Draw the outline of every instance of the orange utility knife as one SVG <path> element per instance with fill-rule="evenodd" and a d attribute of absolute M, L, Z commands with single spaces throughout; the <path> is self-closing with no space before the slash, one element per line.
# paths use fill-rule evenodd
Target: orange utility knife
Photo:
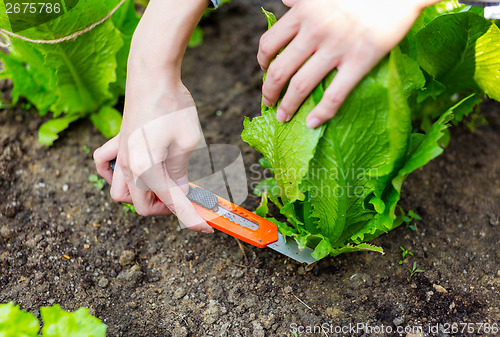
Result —
<path fill-rule="evenodd" d="M 190 182 L 189 192 L 186 196 L 192 203 L 197 213 L 212 227 L 243 241 L 260 248 L 268 247 L 285 255 L 301 263 L 311 264 L 317 261 L 312 255 L 313 250 L 309 248 L 300 249 L 294 239 L 285 240 L 285 238 L 278 230 L 276 224 L 253 213 L 215 194 Z M 114 170 L 115 162 L 114 160 L 110 162 L 110 167 Z"/>

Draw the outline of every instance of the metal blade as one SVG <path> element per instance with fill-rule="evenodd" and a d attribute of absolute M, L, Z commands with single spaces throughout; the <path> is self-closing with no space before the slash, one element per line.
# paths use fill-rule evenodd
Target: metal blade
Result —
<path fill-rule="evenodd" d="M 289 257 L 301 263 L 311 264 L 318 261 L 312 257 L 313 250 L 307 247 L 301 250 L 295 240 L 290 239 L 286 242 L 284 236 L 280 233 L 278 233 L 278 241 L 266 246 Z"/>
<path fill-rule="evenodd" d="M 313 250 L 309 248 L 300 249 L 295 241 L 291 239 L 287 242 L 282 234 L 278 232 L 278 240 L 266 246 L 297 261 L 301 263 L 305 263 L 310 264 L 318 261 L 311 256 Z M 256 230 L 259 226 L 259 225 L 245 218 L 234 213 L 229 210 L 220 207 L 216 212 L 218 215 L 223 217 L 243 227 L 246 227 L 252 230 Z"/>

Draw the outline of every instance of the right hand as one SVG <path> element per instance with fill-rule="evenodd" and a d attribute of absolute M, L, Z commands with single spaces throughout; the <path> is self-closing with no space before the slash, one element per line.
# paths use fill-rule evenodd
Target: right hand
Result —
<path fill-rule="evenodd" d="M 139 71 L 129 70 L 128 74 L 124 115 L 120 133 L 94 152 L 94 158 L 98 173 L 111 185 L 111 196 L 115 201 L 133 204 L 138 214 L 146 216 L 175 214 L 183 224 L 192 230 L 205 233 L 213 233 L 213 229 L 197 214 L 193 206 L 186 196 L 188 188 L 187 166 L 190 154 L 200 141 L 201 132 L 195 104 L 190 94 L 181 82 L 180 77 L 170 75 L 158 70 L 149 73 L 144 67 Z M 109 161 L 117 159 L 114 172 L 110 170 Z"/>

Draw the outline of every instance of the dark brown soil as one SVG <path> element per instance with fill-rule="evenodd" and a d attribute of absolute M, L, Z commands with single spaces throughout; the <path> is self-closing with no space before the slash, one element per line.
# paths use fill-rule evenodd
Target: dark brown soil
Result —
<path fill-rule="evenodd" d="M 0 111 L 0 303 L 14 301 L 37 316 L 39 307 L 58 303 L 68 311 L 84 306 L 108 325 L 108 336 L 294 336 L 290 329 L 295 325 L 305 328 L 328 323 L 324 332 L 296 334 L 332 336 L 343 326 L 345 335 L 363 335 L 362 331 L 349 330 L 349 324 L 364 323 L 373 327 L 410 328 L 417 325 L 436 327 L 436 323 L 457 323 L 461 336 L 461 323 L 500 323 L 500 224 L 500 104 L 485 102 L 483 109 L 490 124 L 470 132 L 464 127 L 453 127 L 451 143 L 443 155 L 410 176 L 405 185 L 401 205 L 407 210 L 412 209 L 422 216 L 416 232 L 403 226 L 373 241 L 385 249 L 386 254 L 354 253 L 324 259 L 312 268 L 306 268 L 268 249 L 262 250 L 245 244 L 246 259 L 236 240 L 220 232 L 207 236 L 176 228 L 177 222 L 173 217 L 145 218 L 129 213 L 109 197 L 109 188 L 97 189 L 87 178 L 95 172 L 91 155 L 84 152 L 84 146 L 93 150 L 106 140 L 87 122 L 79 122 L 49 149 L 40 146 L 36 138 L 37 128 L 44 120 L 21 109 Z M 184 65 L 184 80 L 197 102 L 205 135 L 209 143 L 234 144 L 242 149 L 247 169 L 260 157 L 240 139 L 243 117 L 258 115 L 262 73 L 255 59 L 259 36 L 267 27 L 259 5 L 282 14 L 284 10 L 279 1 L 252 1 L 235 0 L 204 23 L 206 37 L 203 46 L 188 51 Z M 400 265 L 401 245 L 415 254 Z M 409 267 L 414 263 L 426 272 L 416 274 L 409 280 Z M 432 335 L 447 336 L 452 326 L 444 325 Z M 258 199 L 250 197 L 244 206 L 254 209 Z M 473 335 L 482 335 L 475 324 Z"/>

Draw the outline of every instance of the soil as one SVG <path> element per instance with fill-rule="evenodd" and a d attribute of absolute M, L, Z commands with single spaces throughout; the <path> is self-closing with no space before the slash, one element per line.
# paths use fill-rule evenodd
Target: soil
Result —
<path fill-rule="evenodd" d="M 324 259 L 309 269 L 269 249 L 259 249 L 244 243 L 244 255 L 235 239 L 220 232 L 206 236 L 177 228 L 177 220 L 172 217 L 144 218 L 126 211 L 109 197 L 109 187 L 99 190 L 87 178 L 96 171 L 90 154 L 84 147 L 94 150 L 106 140 L 86 121 L 78 122 L 49 149 L 39 145 L 36 138 L 37 128 L 45 120 L 21 109 L 0 111 L 0 303 L 12 301 L 38 316 L 40 306 L 59 304 L 65 309 L 73 311 L 83 306 L 108 325 L 108 336 L 294 336 L 291 327 L 302 327 L 297 336 L 333 336 L 343 327 L 343 335 L 363 335 L 363 331 L 349 330 L 355 324 L 366 324 L 375 329 L 410 329 L 414 326 L 434 326 L 433 336 L 449 336 L 453 322 L 459 326 L 458 335 L 463 335 L 461 323 L 473 323 L 474 332 L 468 335 L 481 335 L 479 323 L 500 324 L 500 224 L 500 103 L 486 102 L 482 108 L 489 123 L 471 132 L 463 126 L 453 127 L 451 142 L 444 154 L 410 176 L 405 184 L 401 205 L 405 210 L 414 209 L 422 218 L 415 231 L 403 226 L 373 241 L 385 249 L 385 255 L 374 253 L 353 253 Z M 235 0 L 204 21 L 205 40 L 202 46 L 188 51 L 184 65 L 184 80 L 197 102 L 206 139 L 210 143 L 223 143 L 237 145 L 242 150 L 247 170 L 260 156 L 240 139 L 243 117 L 258 115 L 262 72 L 255 59 L 260 33 L 266 30 L 266 22 L 260 11 L 261 5 L 280 14 L 285 10 L 279 1 L 251 1 Z M 415 254 L 401 263 L 401 245 Z M 409 276 L 409 269 L 414 263 L 425 272 Z M 258 200 L 251 196 L 243 206 L 254 209 Z M 325 330 L 319 333 L 318 326 L 325 323 Z"/>

